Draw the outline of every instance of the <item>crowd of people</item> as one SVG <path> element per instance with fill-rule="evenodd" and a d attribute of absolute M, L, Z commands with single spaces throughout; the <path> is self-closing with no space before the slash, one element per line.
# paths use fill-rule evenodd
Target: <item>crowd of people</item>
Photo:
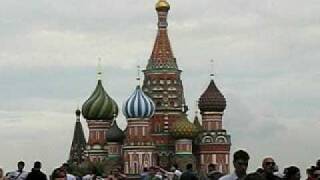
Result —
<path fill-rule="evenodd" d="M 145 180 L 301 180 L 301 172 L 299 168 L 295 166 L 290 166 L 284 169 L 283 172 L 280 172 L 278 166 L 272 157 L 266 157 L 262 162 L 262 167 L 257 169 L 255 172 L 247 173 L 247 170 L 250 158 L 248 153 L 242 149 L 233 153 L 233 162 L 234 170 L 232 173 L 225 175 L 218 171 L 214 164 L 209 164 L 207 173 L 201 171 L 197 172 L 194 171 L 192 164 L 187 164 L 184 172 L 181 171 L 177 165 L 173 165 L 168 171 L 158 166 L 153 166 L 148 168 L 144 168 L 142 173 L 140 175 L 140 179 Z M 129 179 L 126 175 L 121 172 L 121 168 L 112 169 L 109 175 L 104 176 L 100 176 L 93 170 L 88 174 L 82 177 L 75 177 L 70 170 L 69 165 L 66 163 L 60 167 L 55 169 L 49 177 L 50 180 L 118 180 Z M 47 176 L 41 171 L 41 162 L 37 161 L 35 162 L 31 172 L 24 171 L 25 162 L 20 161 L 18 164 L 18 170 L 4 174 L 3 169 L 0 168 L 0 180 L 47 180 Z M 312 166 L 306 170 L 307 178 L 306 180 L 320 180 L 320 158 L 313 167 Z"/>

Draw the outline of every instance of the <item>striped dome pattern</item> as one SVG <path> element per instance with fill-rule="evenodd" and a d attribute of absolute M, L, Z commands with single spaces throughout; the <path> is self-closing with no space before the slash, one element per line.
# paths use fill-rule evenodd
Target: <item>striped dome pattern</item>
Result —
<path fill-rule="evenodd" d="M 150 98 L 141 90 L 140 86 L 137 86 L 135 90 L 131 96 L 126 100 L 123 106 L 123 113 L 126 117 L 127 118 L 146 118 L 151 117 L 154 113 L 155 109 L 155 105 L 151 98 Z"/>
<path fill-rule="evenodd" d="M 116 116 L 118 115 L 118 107 L 115 101 L 107 94 L 102 85 L 102 84 L 101 80 L 99 80 L 95 90 L 85 103 L 83 104 L 82 109 L 82 113 L 84 117 L 88 120 L 111 120 Z"/>

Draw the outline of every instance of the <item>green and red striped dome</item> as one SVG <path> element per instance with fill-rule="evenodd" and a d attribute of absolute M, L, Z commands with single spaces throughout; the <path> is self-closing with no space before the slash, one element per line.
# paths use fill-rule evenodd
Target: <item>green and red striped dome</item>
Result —
<path fill-rule="evenodd" d="M 82 113 L 84 117 L 88 120 L 109 120 L 111 121 L 114 117 L 118 115 L 118 107 L 116 103 L 106 92 L 103 87 L 101 80 L 98 80 L 97 86 L 96 87 L 94 91 L 85 103 L 83 104 L 82 109 Z"/>

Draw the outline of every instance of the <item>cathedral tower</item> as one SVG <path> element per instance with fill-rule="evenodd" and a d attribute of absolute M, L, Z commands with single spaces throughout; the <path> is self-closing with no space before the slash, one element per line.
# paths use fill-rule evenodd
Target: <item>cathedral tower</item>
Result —
<path fill-rule="evenodd" d="M 158 154 L 157 163 L 163 167 L 168 167 L 170 163 L 171 158 L 174 154 L 174 138 L 169 135 L 169 129 L 175 121 L 181 117 L 182 112 L 182 108 L 185 103 L 182 82 L 180 76 L 182 71 L 178 69 L 177 63 L 172 51 L 168 35 L 167 28 L 168 27 L 167 18 L 170 7 L 169 3 L 165 0 L 159 0 L 156 5 L 156 9 L 158 17 L 158 30 L 153 49 L 146 68 L 144 71 L 143 91 L 150 96 L 155 103 L 156 107 L 155 113 L 151 120 L 151 130 L 153 139 L 157 147 Z"/>
<path fill-rule="evenodd" d="M 154 114 L 155 108 L 154 102 L 143 92 L 139 84 L 133 93 L 126 101 L 123 106 L 123 112 L 127 120 L 126 138 L 123 149 L 124 153 L 123 157 L 124 161 L 124 172 L 131 176 L 138 176 L 142 173 L 143 169 L 155 165 L 155 154 L 154 156 L 155 147 L 151 135 L 151 126 L 150 117 Z"/>
<path fill-rule="evenodd" d="M 202 118 L 202 126 L 203 128 L 200 137 L 199 156 L 200 154 L 200 166 L 206 169 L 209 164 L 215 164 L 220 172 L 227 173 L 229 172 L 230 164 L 229 166 L 230 156 L 230 152 L 231 140 L 230 136 L 223 127 L 222 120 L 223 113 L 226 107 L 226 101 L 224 96 L 219 90 L 215 84 L 212 73 L 212 78 L 207 88 L 201 96 L 198 104 Z"/>
<path fill-rule="evenodd" d="M 118 107 L 116 103 L 107 93 L 104 88 L 102 84 L 101 75 L 101 70 L 98 73 L 98 81 L 95 89 L 91 96 L 87 100 L 82 107 L 82 113 L 87 122 L 89 130 L 89 136 L 87 145 L 86 149 L 86 153 L 89 158 L 91 162 L 102 161 L 107 159 L 108 151 L 107 141 L 106 136 L 107 132 L 110 127 L 113 120 L 118 114 Z"/>
<path fill-rule="evenodd" d="M 73 138 L 70 153 L 69 158 L 69 162 L 79 164 L 83 162 L 85 158 L 85 154 L 84 153 L 86 145 L 86 141 L 82 126 L 80 119 L 81 112 L 78 108 L 75 113 L 76 115 L 76 123 L 75 125 Z"/>

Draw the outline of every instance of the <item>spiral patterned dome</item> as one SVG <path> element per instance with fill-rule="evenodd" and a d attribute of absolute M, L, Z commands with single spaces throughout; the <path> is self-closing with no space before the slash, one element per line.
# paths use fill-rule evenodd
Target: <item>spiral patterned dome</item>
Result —
<path fill-rule="evenodd" d="M 213 80 L 212 79 L 209 85 L 205 91 L 201 96 L 199 99 L 199 105 L 198 103 L 199 109 L 203 112 L 222 112 L 225 110 L 226 106 L 226 99 L 216 86 Z"/>
<path fill-rule="evenodd" d="M 119 128 L 116 122 L 116 121 L 115 119 L 112 125 L 109 130 L 108 130 L 106 134 L 106 138 L 108 142 L 120 142 L 120 144 L 123 140 L 125 136 L 124 132 Z"/>
<path fill-rule="evenodd" d="M 198 134 L 200 130 L 192 123 L 187 119 L 186 115 L 182 115 L 181 119 L 177 120 L 170 129 L 170 134 L 177 139 L 191 139 L 195 138 Z"/>
<path fill-rule="evenodd" d="M 137 86 L 135 90 L 131 96 L 127 99 L 123 106 L 123 113 L 126 117 L 127 118 L 147 118 L 151 117 L 154 113 L 155 109 L 155 105 L 151 98 L 150 98 L 141 90 L 140 86 Z"/>
<path fill-rule="evenodd" d="M 82 113 L 84 117 L 88 120 L 111 120 L 116 116 L 118 115 L 118 107 L 115 101 L 107 94 L 102 85 L 102 84 L 101 80 L 98 80 L 98 83 L 93 93 L 83 105 L 82 108 Z"/>

